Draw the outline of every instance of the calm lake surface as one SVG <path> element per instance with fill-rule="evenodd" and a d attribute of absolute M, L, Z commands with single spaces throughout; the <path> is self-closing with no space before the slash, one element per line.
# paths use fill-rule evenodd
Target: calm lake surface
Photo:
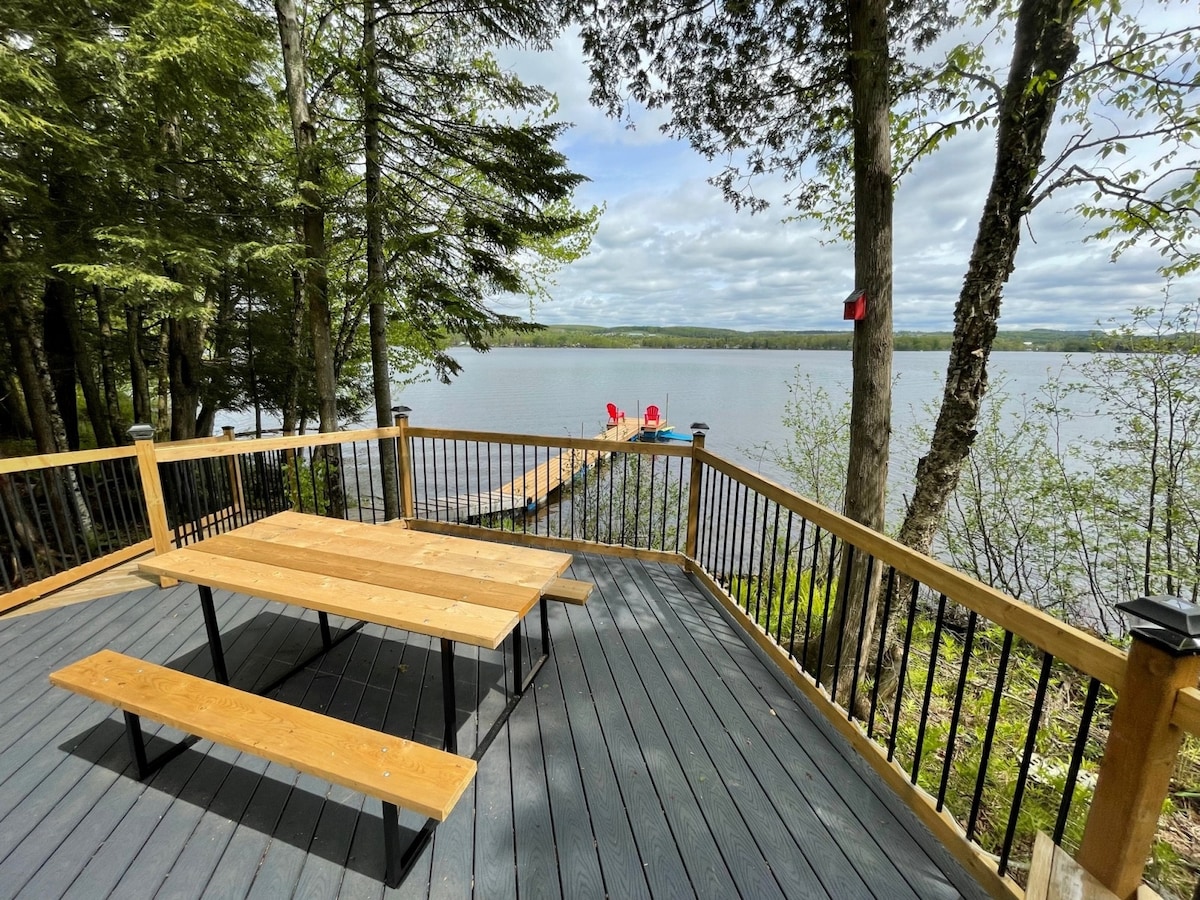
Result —
<path fill-rule="evenodd" d="M 411 424 L 545 435 L 595 436 L 607 422 L 606 404 L 612 401 L 632 417 L 654 403 L 677 430 L 687 431 L 693 421 L 709 424 L 707 447 L 771 478 L 781 479 L 764 444 L 782 445 L 788 436 L 781 422 L 797 371 L 804 374 L 835 397 L 850 395 L 851 353 L 832 351 L 528 349 L 500 348 L 483 355 L 464 350 L 458 358 L 465 371 L 448 386 L 434 382 L 396 388 L 394 402 L 412 407 Z M 914 420 L 933 421 L 924 406 L 939 399 L 948 354 L 940 352 L 899 352 L 894 356 L 894 434 L 901 434 Z M 1035 395 L 1050 376 L 1059 374 L 1068 358 L 1065 353 L 997 352 L 990 357 L 991 384 L 1003 383 L 1013 403 Z M 904 459 L 898 446 L 894 448 L 893 483 L 909 477 L 916 460 Z"/>

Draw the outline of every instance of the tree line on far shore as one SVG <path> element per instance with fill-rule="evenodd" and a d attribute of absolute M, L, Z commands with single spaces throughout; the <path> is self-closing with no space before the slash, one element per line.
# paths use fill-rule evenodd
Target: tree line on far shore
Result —
<path fill-rule="evenodd" d="M 493 346 L 544 348 L 578 347 L 585 348 L 827 350 L 851 350 L 853 339 L 852 331 L 741 331 L 729 329 L 680 326 L 621 326 L 613 327 L 573 325 L 550 325 L 535 332 L 505 332 L 496 337 Z M 1006 351 L 1092 352 L 1099 349 L 1119 351 L 1127 349 L 1118 341 L 1109 341 L 1102 331 L 1062 331 L 1047 329 L 1033 329 L 999 332 L 993 349 Z M 912 332 L 895 333 L 895 350 L 900 351 L 947 351 L 954 340 L 951 332 Z"/>

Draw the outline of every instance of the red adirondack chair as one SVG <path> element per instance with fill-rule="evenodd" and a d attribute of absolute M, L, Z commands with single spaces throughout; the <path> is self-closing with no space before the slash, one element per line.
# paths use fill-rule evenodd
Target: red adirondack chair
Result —
<path fill-rule="evenodd" d="M 656 405 L 651 405 L 646 408 L 643 420 L 643 426 L 657 428 L 661 425 L 661 421 L 659 409 Z"/>
<path fill-rule="evenodd" d="M 613 427 L 625 419 L 626 415 L 624 411 L 618 409 L 614 403 L 609 402 L 607 405 L 608 417 L 609 415 L 608 427 Z"/>

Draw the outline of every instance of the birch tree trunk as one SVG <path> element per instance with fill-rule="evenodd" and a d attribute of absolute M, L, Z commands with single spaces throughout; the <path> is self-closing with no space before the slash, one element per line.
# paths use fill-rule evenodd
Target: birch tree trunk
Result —
<path fill-rule="evenodd" d="M 1023 221 L 1032 201 L 1032 191 L 1043 161 L 1046 137 L 1054 116 L 1063 77 L 1077 58 L 1078 47 L 1073 30 L 1083 7 L 1072 0 L 1021 0 L 1009 77 L 1000 102 L 995 167 L 965 278 L 955 310 L 955 324 L 942 401 L 928 451 L 918 462 L 914 493 L 899 534 L 900 541 L 921 552 L 929 552 L 976 435 L 980 406 L 987 388 L 987 366 L 997 329 L 1003 287 L 1013 270 Z"/>

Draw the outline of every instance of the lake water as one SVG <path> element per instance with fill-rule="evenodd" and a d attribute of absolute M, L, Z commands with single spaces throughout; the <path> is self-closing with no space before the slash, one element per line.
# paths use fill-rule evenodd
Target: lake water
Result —
<path fill-rule="evenodd" d="M 763 445 L 781 445 L 788 437 L 781 421 L 797 371 L 803 373 L 835 397 L 848 396 L 851 379 L 851 353 L 833 351 L 527 349 L 501 348 L 482 355 L 466 351 L 458 357 L 465 371 L 449 385 L 432 382 L 398 388 L 393 401 L 412 407 L 411 424 L 545 435 L 596 436 L 607 422 L 606 404 L 612 401 L 632 417 L 653 403 L 676 429 L 685 432 L 694 421 L 709 424 L 707 447 L 771 478 L 780 477 Z M 898 434 L 917 418 L 932 421 L 924 407 L 939 400 L 948 354 L 940 352 L 901 352 L 895 354 L 893 431 Z M 1035 396 L 1050 375 L 1058 375 L 1067 359 L 1066 354 L 1009 352 L 991 354 L 991 384 L 1003 382 L 1010 397 Z M 897 458 L 893 477 L 911 469 L 913 462 Z"/>

